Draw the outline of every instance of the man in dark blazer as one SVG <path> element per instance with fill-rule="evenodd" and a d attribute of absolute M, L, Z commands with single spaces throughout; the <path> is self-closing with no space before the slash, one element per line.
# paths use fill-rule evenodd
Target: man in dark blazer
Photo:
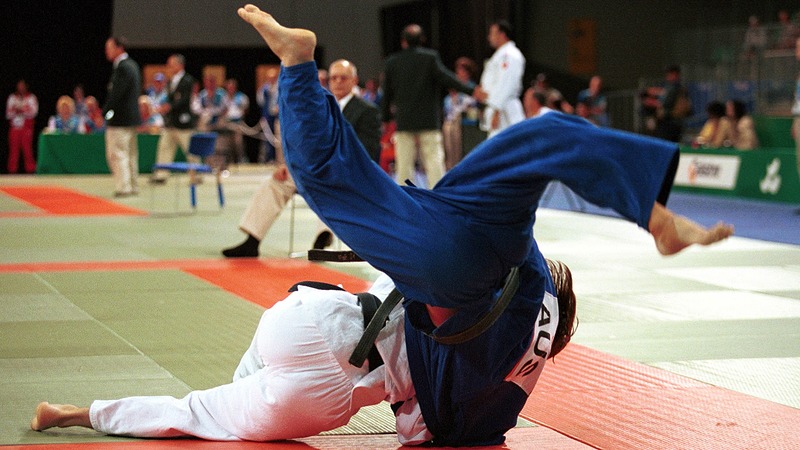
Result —
<path fill-rule="evenodd" d="M 472 95 L 480 101 L 485 100 L 485 93 L 473 83 L 466 84 L 461 82 L 454 73 L 445 67 L 438 53 L 434 50 L 420 47 L 424 41 L 424 34 L 422 28 L 416 24 L 407 25 L 402 33 L 401 44 L 402 50 L 389 56 L 385 62 L 384 73 L 384 95 L 381 105 L 384 123 L 394 119 L 397 127 L 395 135 L 395 164 L 396 180 L 400 183 L 413 178 L 416 155 L 416 142 L 418 141 L 423 165 L 427 176 L 428 187 L 432 188 L 444 174 L 444 154 L 441 131 L 441 107 L 445 88 L 450 88 Z"/>
<path fill-rule="evenodd" d="M 336 99 L 347 122 L 352 125 L 360 141 L 374 162 L 379 163 L 381 146 L 380 142 L 381 132 L 380 113 L 376 106 L 357 95 L 354 90 L 358 82 L 357 70 L 354 64 L 346 60 L 340 59 L 331 64 L 328 73 L 329 89 Z"/>
<path fill-rule="evenodd" d="M 129 57 L 125 49 L 126 44 L 122 38 L 110 37 L 105 44 L 106 59 L 114 64 L 108 88 L 108 95 L 103 110 L 106 121 L 105 141 L 107 163 L 114 179 L 115 186 L 114 197 L 123 197 L 137 194 L 138 164 L 138 149 L 136 128 L 140 123 L 138 100 L 142 85 L 140 69 L 137 63 Z"/>
<path fill-rule="evenodd" d="M 188 161 L 199 162 L 195 156 L 187 154 L 189 143 L 197 122 L 197 117 L 191 110 L 192 93 L 196 80 L 185 71 L 185 57 L 180 54 L 174 54 L 168 57 L 166 64 L 166 71 L 168 75 L 167 92 L 167 100 L 160 108 L 160 112 L 164 118 L 165 124 L 159 139 L 156 162 L 160 164 L 170 163 L 174 161 L 176 149 L 179 145 L 184 152 Z M 154 173 L 151 182 L 158 183 L 164 183 L 169 175 L 168 171 L 161 170 Z"/>
<path fill-rule="evenodd" d="M 275 171 L 257 190 L 240 220 L 239 227 L 247 236 L 244 242 L 236 246 L 223 250 L 223 255 L 227 257 L 257 257 L 259 253 L 258 247 L 272 225 L 293 195 L 297 192 L 297 188 L 285 165 L 281 165 Z M 373 161 L 378 165 L 381 147 L 380 141 L 381 131 L 380 112 L 376 106 L 354 94 L 358 79 L 356 66 L 348 60 L 340 59 L 330 65 L 328 75 L 329 89 L 338 103 L 346 120 L 354 129 L 358 138 Z M 319 222 L 317 237 L 311 247 L 320 249 L 331 245 L 333 238 L 332 233 Z"/>

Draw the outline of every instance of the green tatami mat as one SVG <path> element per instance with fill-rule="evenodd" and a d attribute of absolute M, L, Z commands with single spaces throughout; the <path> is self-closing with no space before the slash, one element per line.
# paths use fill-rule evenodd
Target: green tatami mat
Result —
<path fill-rule="evenodd" d="M 3 274 L 0 279 L 18 293 L 3 296 L 0 309 L 0 397 L 4 406 L 0 423 L 0 444 L 78 442 L 114 439 L 72 429 L 38 433 L 28 430 L 28 424 L 39 401 L 87 405 L 94 399 L 138 395 L 169 395 L 181 397 L 192 389 L 201 389 L 229 382 L 241 355 L 249 344 L 263 309 L 236 297 L 191 275 L 175 270 L 161 271 L 79 272 L 60 272 L 37 274 Z"/>

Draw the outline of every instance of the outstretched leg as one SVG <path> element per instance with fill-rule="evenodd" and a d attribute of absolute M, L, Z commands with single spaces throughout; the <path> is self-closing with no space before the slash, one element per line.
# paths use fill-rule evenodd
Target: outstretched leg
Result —
<path fill-rule="evenodd" d="M 92 428 L 89 415 L 89 408 L 63 404 L 51 404 L 47 402 L 42 402 L 37 406 L 34 417 L 31 422 L 30 426 L 32 430 L 39 431 L 54 427 L 62 427 L 81 426 L 87 428 Z"/>
<path fill-rule="evenodd" d="M 238 13 L 241 18 L 250 24 L 258 31 L 269 47 L 282 62 L 285 67 L 312 61 L 316 44 L 316 37 L 313 32 L 303 29 L 292 29 L 282 26 L 269 14 L 262 11 L 254 5 L 249 4 L 239 9 Z"/>
<path fill-rule="evenodd" d="M 650 217 L 649 228 L 659 252 L 664 255 L 672 255 L 693 244 L 708 245 L 724 239 L 732 235 L 734 231 L 733 226 L 721 222 L 710 228 L 706 228 L 682 216 L 677 215 L 659 203 L 655 203 Z"/>

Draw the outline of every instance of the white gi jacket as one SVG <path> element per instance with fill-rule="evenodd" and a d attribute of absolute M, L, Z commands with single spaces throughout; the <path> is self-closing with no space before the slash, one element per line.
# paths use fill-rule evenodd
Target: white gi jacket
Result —
<path fill-rule="evenodd" d="M 479 84 L 488 93 L 487 106 L 484 112 L 481 128 L 489 133 L 489 137 L 510 126 L 525 119 L 523 107 L 520 98 L 522 91 L 522 82 L 526 60 L 513 41 L 509 41 L 498 48 L 486 64 Z M 495 111 L 500 111 L 500 123 L 498 129 L 491 129 L 491 122 Z"/>

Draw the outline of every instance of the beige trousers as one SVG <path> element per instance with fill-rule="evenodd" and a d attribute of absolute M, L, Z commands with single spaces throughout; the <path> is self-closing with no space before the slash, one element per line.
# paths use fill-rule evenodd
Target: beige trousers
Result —
<path fill-rule="evenodd" d="M 200 163 L 198 156 L 188 154 L 189 144 L 194 130 L 190 129 L 164 128 L 161 132 L 157 148 L 156 163 L 161 164 L 168 164 L 174 161 L 176 149 L 179 145 L 186 156 L 187 161 L 191 162 Z M 156 170 L 153 175 L 153 179 L 165 179 L 169 176 L 169 172 L 165 170 Z"/>
<path fill-rule="evenodd" d="M 137 134 L 134 127 L 108 127 L 105 132 L 106 155 L 107 163 L 114 179 L 115 193 L 124 194 L 128 194 L 137 191 L 139 166 L 138 163 L 138 149 Z"/>
<path fill-rule="evenodd" d="M 440 130 L 427 130 L 418 132 L 402 131 L 397 131 L 394 136 L 395 142 L 395 180 L 402 185 L 406 179 L 414 181 L 414 167 L 418 146 L 421 161 L 427 176 L 428 188 L 432 188 L 442 177 L 445 171 L 444 158 L 444 151 L 442 143 L 442 134 Z"/>

